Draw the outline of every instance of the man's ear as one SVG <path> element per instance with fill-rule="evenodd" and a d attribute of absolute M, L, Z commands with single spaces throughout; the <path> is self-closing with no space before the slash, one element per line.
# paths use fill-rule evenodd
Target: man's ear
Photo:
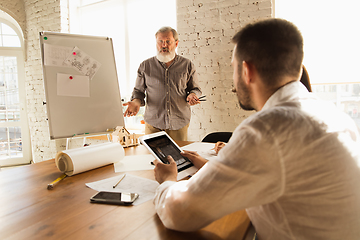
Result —
<path fill-rule="evenodd" d="M 252 80 L 253 70 L 252 65 L 245 61 L 243 61 L 242 64 L 242 73 L 241 73 L 244 80 L 246 84 L 249 84 Z"/>
<path fill-rule="evenodd" d="M 179 40 L 176 40 L 175 43 L 176 43 L 176 47 L 178 47 Z"/>

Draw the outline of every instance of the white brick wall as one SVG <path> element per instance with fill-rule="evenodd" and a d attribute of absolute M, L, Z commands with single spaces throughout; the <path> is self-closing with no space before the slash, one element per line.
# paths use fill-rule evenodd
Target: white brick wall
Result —
<path fill-rule="evenodd" d="M 46 101 L 45 97 L 42 70 L 39 37 L 39 32 L 44 31 L 52 31 L 57 32 L 61 31 L 60 0 L 25 0 L 26 23 L 27 39 L 27 58 L 25 66 L 26 78 L 27 107 L 28 111 L 29 125 L 31 138 L 33 161 L 36 162 L 53 158 L 57 152 L 56 148 L 55 141 L 50 141 L 48 129 L 48 125 L 46 111 L 46 106 L 42 103 Z"/>
<path fill-rule="evenodd" d="M 198 72 L 200 85 L 207 100 L 199 105 L 192 107 L 192 117 L 189 129 L 189 140 L 200 140 L 207 134 L 214 131 L 233 131 L 240 122 L 253 112 L 245 112 L 240 108 L 235 94 L 231 92 L 233 86 L 231 60 L 232 52 L 234 46 L 230 41 L 232 37 L 243 25 L 252 20 L 271 17 L 271 0 L 260 0 L 256 1 L 248 0 L 182 0 L 177 2 L 177 15 L 178 21 L 177 29 L 179 33 L 180 42 L 178 48 L 178 53 L 192 60 L 196 66 Z"/>
<path fill-rule="evenodd" d="M 200 83 L 204 93 L 207 97 L 207 101 L 199 105 L 192 107 L 192 118 L 189 131 L 189 140 L 201 140 L 207 133 L 215 131 L 233 131 L 237 125 L 251 113 L 242 111 L 239 107 L 236 97 L 231 91 L 232 87 L 232 69 L 230 64 L 233 45 L 230 40 L 240 27 L 250 20 L 261 18 L 267 18 L 271 16 L 271 0 L 260 0 L 256 1 L 248 0 L 177 0 L 178 29 L 180 40 L 178 53 L 192 60 L 197 67 Z M 65 145 L 65 140 L 50 140 L 46 112 L 46 108 L 43 104 L 45 98 L 40 55 L 39 36 L 39 31 L 68 32 L 68 21 L 67 0 L 1 0 L 0 8 L 11 15 L 23 29 L 26 43 L 27 57 L 25 66 L 26 76 L 26 90 L 27 104 L 33 159 L 36 162 L 53 158 L 57 151 L 64 149 Z"/>

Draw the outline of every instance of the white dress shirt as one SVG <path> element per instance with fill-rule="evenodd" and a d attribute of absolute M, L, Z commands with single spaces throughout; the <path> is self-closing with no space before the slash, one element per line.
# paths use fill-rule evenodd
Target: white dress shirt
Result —
<path fill-rule="evenodd" d="M 262 109 L 245 120 L 236 128 L 229 142 L 219 153 L 218 158 L 208 162 L 189 180 L 177 182 L 166 181 L 158 187 L 154 201 L 156 210 L 161 220 L 167 228 L 182 231 L 194 231 L 228 214 L 245 208 L 260 240 L 267 239 L 360 239 L 360 142 L 358 129 L 351 118 L 337 109 L 331 104 L 321 100 L 311 93 L 299 82 L 293 82 L 282 87 L 270 97 Z"/>

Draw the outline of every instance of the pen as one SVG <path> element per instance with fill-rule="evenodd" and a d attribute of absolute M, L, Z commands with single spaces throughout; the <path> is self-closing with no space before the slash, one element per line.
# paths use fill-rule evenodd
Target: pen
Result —
<path fill-rule="evenodd" d="M 198 97 L 199 101 L 206 101 L 206 99 L 203 99 L 207 96 L 206 95 L 202 95 L 204 96 L 200 96 L 199 99 Z"/>
<path fill-rule="evenodd" d="M 200 99 L 197 101 L 206 101 L 206 99 L 202 99 L 206 97 L 206 95 L 202 95 L 204 96 L 201 96 L 197 99 Z M 188 101 L 187 100 L 187 102 L 188 102 Z"/>
<path fill-rule="evenodd" d="M 120 180 L 114 185 L 113 184 L 113 188 L 117 188 L 115 187 L 123 180 L 126 175 L 125 173 Z"/>
<path fill-rule="evenodd" d="M 62 175 L 55 180 L 49 184 L 48 183 L 47 189 L 49 190 L 53 189 L 56 184 L 67 176 L 68 175 L 64 174 Z"/>

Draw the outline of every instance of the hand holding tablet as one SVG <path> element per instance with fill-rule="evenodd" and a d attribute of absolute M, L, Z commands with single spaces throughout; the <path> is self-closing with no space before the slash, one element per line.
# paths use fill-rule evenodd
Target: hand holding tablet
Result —
<path fill-rule="evenodd" d="M 155 158 L 164 163 L 168 164 L 167 156 L 171 156 L 174 160 L 177 166 L 178 172 L 177 180 L 179 180 L 190 175 L 194 174 L 197 170 L 187 157 L 185 157 L 180 154 L 182 151 L 180 147 L 174 142 L 166 132 L 159 132 L 155 133 L 142 136 L 139 139 L 142 144 L 150 151 Z"/>

